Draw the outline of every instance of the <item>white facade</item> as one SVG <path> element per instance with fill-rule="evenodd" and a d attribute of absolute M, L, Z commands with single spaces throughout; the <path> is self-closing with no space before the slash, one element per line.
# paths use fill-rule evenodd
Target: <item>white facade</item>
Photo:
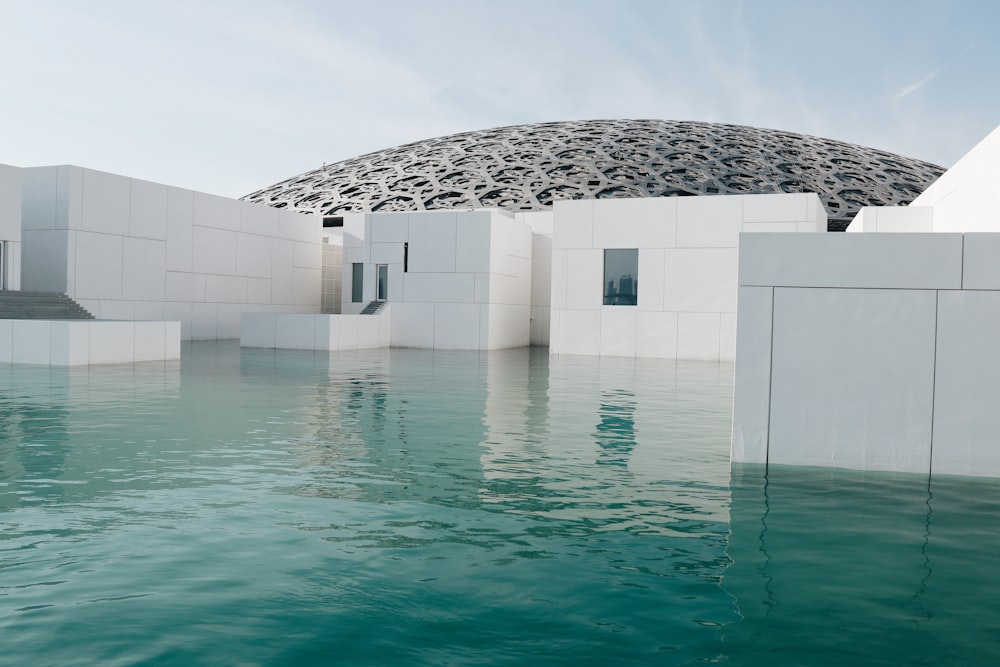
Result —
<path fill-rule="evenodd" d="M 323 351 L 340 351 L 391 347 L 391 306 L 386 305 L 375 315 L 347 314 L 294 314 L 272 313 L 244 313 L 241 318 L 240 341 L 242 346 L 253 347 Z"/>
<path fill-rule="evenodd" d="M 354 215 L 345 216 L 342 314 L 358 314 L 370 302 L 383 299 L 391 305 L 391 346 L 448 349 L 498 349 L 529 345 L 530 338 L 532 238 L 531 228 L 500 209 L 472 211 L 439 211 Z M 384 294 L 377 293 L 377 277 L 380 266 L 384 267 Z M 360 294 L 355 294 L 354 271 L 363 274 Z"/>
<path fill-rule="evenodd" d="M 816 194 L 774 194 L 768 195 L 687 197 L 556 201 L 552 239 L 550 349 L 551 353 L 672 358 L 698 360 L 731 360 L 735 357 L 738 250 L 740 231 L 826 232 L 827 215 Z M 604 252 L 609 249 L 638 249 L 637 298 L 636 305 L 604 305 Z"/>
<path fill-rule="evenodd" d="M 23 258 L 22 289 L 65 292 L 100 319 L 181 321 L 183 339 L 238 338 L 241 312 L 318 312 L 320 307 L 321 229 L 317 217 L 72 166 L 23 169 Z"/>
<path fill-rule="evenodd" d="M 995 186 L 1000 178 L 1000 129 L 973 149 L 908 208 L 864 208 L 844 235 L 743 234 L 740 251 L 739 302 L 732 447 L 733 462 L 824 466 L 923 473 L 1000 476 L 1000 450 L 995 441 L 1000 428 L 1000 374 L 1000 260 L 1000 196 Z"/>
<path fill-rule="evenodd" d="M 61 366 L 77 366 L 175 360 L 180 359 L 180 322 L 166 321 L 34 320 L 20 320 L 0 319 L 0 363 L 10 363 Z"/>
<path fill-rule="evenodd" d="M 21 258 L 22 236 L 21 226 L 22 208 L 22 177 L 20 168 L 0 164 L 0 289 L 19 290 L 21 280 Z"/>

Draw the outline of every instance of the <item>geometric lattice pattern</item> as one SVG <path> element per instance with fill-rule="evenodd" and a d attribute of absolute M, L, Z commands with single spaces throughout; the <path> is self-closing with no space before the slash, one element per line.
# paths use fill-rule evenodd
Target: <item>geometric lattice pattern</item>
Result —
<path fill-rule="evenodd" d="M 435 138 L 380 151 L 325 166 L 245 196 L 244 200 L 334 216 L 346 212 L 406 211 L 493 206 L 514 210 L 545 210 L 557 199 L 644 197 L 730 194 L 817 192 L 827 209 L 830 230 L 842 231 L 862 205 L 906 205 L 944 172 L 940 166 L 843 142 L 780 131 L 722 124 L 652 120 L 600 120 L 544 123 L 505 127 Z"/>

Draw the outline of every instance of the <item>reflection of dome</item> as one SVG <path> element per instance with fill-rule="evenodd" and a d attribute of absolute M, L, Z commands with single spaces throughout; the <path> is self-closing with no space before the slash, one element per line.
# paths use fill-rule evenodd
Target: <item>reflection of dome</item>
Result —
<path fill-rule="evenodd" d="M 431 139 L 360 156 L 302 174 L 246 196 L 245 200 L 324 214 L 496 206 L 514 210 L 544 210 L 556 199 L 605 198 L 787 192 L 817 192 L 827 209 L 830 230 L 843 230 L 862 205 L 906 205 L 945 171 L 935 165 L 852 144 L 774 130 L 709 123 L 648 120 L 599 120 L 560 122 L 504 127 Z"/>

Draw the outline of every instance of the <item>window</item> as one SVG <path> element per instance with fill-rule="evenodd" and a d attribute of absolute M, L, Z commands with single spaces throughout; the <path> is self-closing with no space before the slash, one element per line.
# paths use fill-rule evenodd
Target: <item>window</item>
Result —
<path fill-rule="evenodd" d="M 604 290 L 603 305 L 624 305 L 633 306 L 637 305 L 638 249 L 606 249 L 604 259 Z"/>
<path fill-rule="evenodd" d="M 363 277 L 364 265 L 361 263 L 352 263 L 352 302 L 357 303 L 361 302 L 363 299 Z"/>
<path fill-rule="evenodd" d="M 378 264 L 376 267 L 376 301 L 387 301 L 388 264 Z"/>
<path fill-rule="evenodd" d="M 325 216 L 322 221 L 323 228 L 340 227 L 344 227 L 344 220 L 342 216 Z"/>

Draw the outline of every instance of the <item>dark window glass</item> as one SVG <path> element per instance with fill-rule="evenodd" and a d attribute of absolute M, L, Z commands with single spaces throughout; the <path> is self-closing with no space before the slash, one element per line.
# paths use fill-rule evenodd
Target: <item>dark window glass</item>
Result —
<path fill-rule="evenodd" d="M 342 216 L 327 216 L 323 218 L 323 224 L 322 222 L 324 228 L 331 227 L 344 227 L 344 220 Z"/>
<path fill-rule="evenodd" d="M 604 305 L 623 305 L 636 306 L 637 302 L 638 249 L 606 249 L 604 260 Z"/>
<path fill-rule="evenodd" d="M 363 297 L 363 275 L 364 265 L 361 263 L 352 263 L 352 302 L 358 303 L 362 301 Z"/>

